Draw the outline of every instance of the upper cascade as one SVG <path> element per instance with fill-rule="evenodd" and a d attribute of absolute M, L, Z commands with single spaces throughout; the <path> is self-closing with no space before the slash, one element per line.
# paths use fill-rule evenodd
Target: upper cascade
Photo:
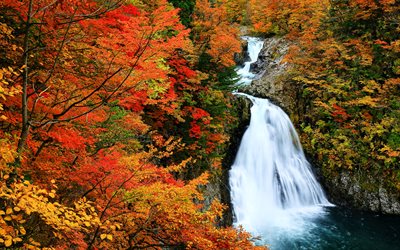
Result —
<path fill-rule="evenodd" d="M 249 85 L 251 83 L 255 76 L 255 74 L 251 73 L 251 64 L 255 63 L 257 61 L 259 54 L 261 51 L 264 45 L 264 40 L 260 38 L 252 37 L 244 36 L 246 37 L 242 37 L 242 39 L 248 42 L 248 53 L 250 60 L 250 61 L 245 62 L 243 68 L 239 68 L 237 71 L 238 75 L 241 77 L 238 83 L 239 84 Z"/>

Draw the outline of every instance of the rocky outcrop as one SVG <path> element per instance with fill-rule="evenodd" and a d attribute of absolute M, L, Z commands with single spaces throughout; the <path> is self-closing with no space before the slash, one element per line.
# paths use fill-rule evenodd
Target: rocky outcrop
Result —
<path fill-rule="evenodd" d="M 389 192 L 378 183 L 379 179 L 373 178 L 369 176 L 362 176 L 359 174 L 351 174 L 348 172 L 343 172 L 331 179 L 325 179 L 324 181 L 326 189 L 329 194 L 331 199 L 335 204 L 367 211 L 378 212 L 386 214 L 400 214 L 400 208 L 399 195 L 394 194 Z"/>
<path fill-rule="evenodd" d="M 251 71 L 257 75 L 256 79 L 252 83 L 251 85 L 243 87 L 240 91 L 259 97 L 264 97 L 269 99 L 287 112 L 296 110 L 298 91 L 285 81 L 287 75 L 286 73 L 289 66 L 288 64 L 283 62 L 284 57 L 288 51 L 290 43 L 281 38 L 272 37 L 265 40 L 264 46 L 259 55 L 257 62 L 251 65 Z"/>
<path fill-rule="evenodd" d="M 252 72 L 258 75 L 251 85 L 243 87 L 240 91 L 259 97 L 267 98 L 287 112 L 295 124 L 300 124 L 303 120 L 308 108 L 308 100 L 304 100 L 301 95 L 302 91 L 301 86 L 297 86 L 293 81 L 290 81 L 287 73 L 290 65 L 283 63 L 283 59 L 288 50 L 290 43 L 281 38 L 274 38 L 266 38 L 266 40 L 257 62 L 252 65 Z M 392 214 L 400 214 L 400 194 L 391 192 L 383 187 L 379 182 L 379 178 L 374 178 L 351 172 L 346 172 L 338 173 L 336 177 L 331 177 L 327 178 L 322 175 L 322 171 L 318 167 L 318 162 L 310 159 L 316 169 L 320 181 L 325 188 L 330 199 L 335 204 L 362 210 Z"/>

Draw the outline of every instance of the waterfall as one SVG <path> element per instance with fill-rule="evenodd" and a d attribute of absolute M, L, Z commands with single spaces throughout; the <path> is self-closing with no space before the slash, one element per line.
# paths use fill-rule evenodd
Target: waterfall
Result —
<path fill-rule="evenodd" d="M 320 185 L 315 178 L 303 152 L 298 136 L 292 123 L 284 111 L 266 99 L 257 98 L 246 94 L 236 93 L 250 99 L 252 103 L 250 124 L 244 134 L 234 162 L 229 173 L 229 182 L 231 190 L 231 198 L 236 226 L 242 225 L 246 230 L 258 235 L 262 235 L 268 245 L 275 241 L 279 241 L 282 235 L 292 235 L 306 232 L 309 228 L 313 227 L 313 220 L 324 215 L 324 206 L 331 206 Z M 254 48 L 250 47 L 252 43 L 249 43 L 249 50 L 255 52 Z"/>
<path fill-rule="evenodd" d="M 238 84 L 242 84 L 246 85 L 250 84 L 253 79 L 255 76 L 254 74 L 250 72 L 251 68 L 251 64 L 255 63 L 257 61 L 258 57 L 259 54 L 262 49 L 265 41 L 259 38 L 251 37 L 244 37 L 242 38 L 248 42 L 248 53 L 250 60 L 250 61 L 245 62 L 243 68 L 239 68 L 237 71 L 238 75 L 241 77 L 238 83 Z"/>

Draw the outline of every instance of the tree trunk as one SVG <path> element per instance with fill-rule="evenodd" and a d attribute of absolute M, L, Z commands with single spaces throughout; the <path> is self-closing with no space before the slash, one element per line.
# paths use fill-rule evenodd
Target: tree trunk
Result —
<path fill-rule="evenodd" d="M 21 161 L 21 156 L 25 147 L 26 142 L 29 132 L 30 126 L 28 118 L 28 101 L 27 88 L 29 80 L 29 69 L 28 65 L 29 51 L 29 37 L 31 22 L 31 16 L 32 10 L 33 0 L 29 0 L 29 7 L 26 24 L 25 34 L 23 47 L 24 51 L 23 58 L 23 63 L 24 69 L 23 73 L 22 94 L 22 106 L 21 110 L 22 118 L 22 125 L 20 137 L 18 144 L 17 151 L 18 155 L 16 161 L 17 165 L 19 165 Z"/>

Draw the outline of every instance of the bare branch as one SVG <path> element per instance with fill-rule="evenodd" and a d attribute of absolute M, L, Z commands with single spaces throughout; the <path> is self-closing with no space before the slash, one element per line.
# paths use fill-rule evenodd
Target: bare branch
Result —
<path fill-rule="evenodd" d="M 46 79 L 43 83 L 44 84 L 45 84 L 49 81 L 53 74 L 55 70 L 56 66 L 57 65 L 62 51 L 65 45 L 67 38 L 68 33 L 69 35 L 69 31 L 72 25 L 72 23 L 69 23 L 65 32 L 59 49 L 57 52 L 56 58 L 55 58 L 53 63 L 52 68 L 51 68 L 47 78 Z M 77 7 L 74 11 L 74 12 L 70 18 L 72 20 L 73 20 L 75 13 L 76 15 Z"/>
<path fill-rule="evenodd" d="M 61 113 L 57 114 L 54 115 L 55 119 L 56 119 L 64 115 L 76 105 L 83 102 L 88 99 L 101 89 L 108 81 L 120 72 L 123 68 L 121 67 L 112 74 L 105 79 L 101 84 L 85 97 L 73 103 L 67 108 L 63 111 Z"/>

